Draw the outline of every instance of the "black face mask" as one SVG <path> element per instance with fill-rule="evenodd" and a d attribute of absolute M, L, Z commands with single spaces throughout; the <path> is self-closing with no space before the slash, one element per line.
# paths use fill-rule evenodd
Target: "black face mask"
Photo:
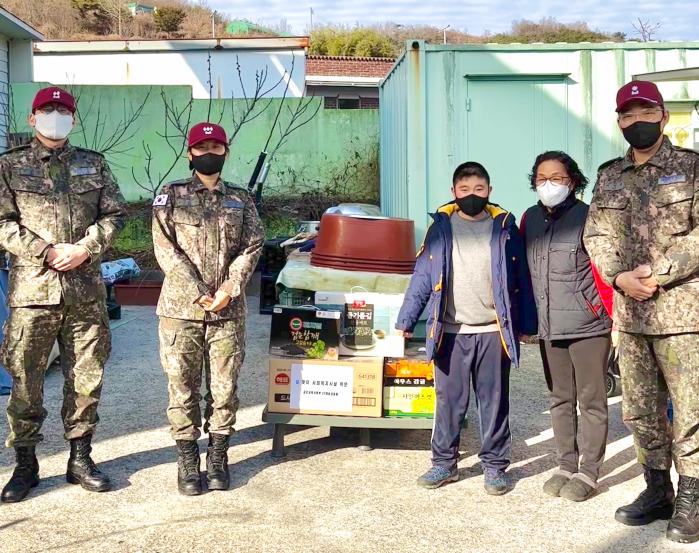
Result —
<path fill-rule="evenodd" d="M 213 175 L 221 172 L 226 160 L 226 154 L 218 154 L 208 153 L 200 156 L 193 156 L 190 162 L 190 169 L 192 169 L 203 175 Z"/>
<path fill-rule="evenodd" d="M 641 121 L 637 121 L 628 127 L 622 130 L 624 136 L 626 140 L 632 147 L 640 150 L 644 150 L 653 146 L 658 140 L 662 133 L 660 122 L 654 123 Z"/>
<path fill-rule="evenodd" d="M 461 211 L 465 214 L 472 217 L 476 216 L 484 210 L 489 200 L 487 197 L 482 197 L 475 194 L 471 194 L 464 197 L 455 199 L 455 201 Z"/>

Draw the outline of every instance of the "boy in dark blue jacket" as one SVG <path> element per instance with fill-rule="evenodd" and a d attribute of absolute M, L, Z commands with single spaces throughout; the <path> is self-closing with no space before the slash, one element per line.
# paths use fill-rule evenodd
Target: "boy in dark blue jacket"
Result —
<path fill-rule="evenodd" d="M 470 384 L 472 380 L 479 414 L 482 446 L 479 456 L 484 470 L 486 492 L 499 496 L 507 491 L 505 472 L 510 463 L 509 394 L 510 364 L 519 365 L 519 336 L 536 334 L 536 315 L 523 242 L 516 225 L 514 215 L 487 201 L 492 190 L 487 170 L 480 163 L 468 162 L 457 166 L 453 176 L 453 201 L 441 207 L 432 217 L 434 221 L 428 230 L 396 326 L 409 338 L 421 313 L 427 306 L 429 317 L 427 323 L 427 356 L 435 361 L 435 383 L 437 398 L 432 439 L 432 468 L 418 479 L 418 485 L 431 489 L 458 480 L 457 463 L 460 433 L 469 404 Z"/>

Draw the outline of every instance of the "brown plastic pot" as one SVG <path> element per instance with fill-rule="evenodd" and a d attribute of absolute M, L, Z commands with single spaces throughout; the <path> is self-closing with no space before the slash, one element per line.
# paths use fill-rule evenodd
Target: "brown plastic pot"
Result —
<path fill-rule="evenodd" d="M 162 282 L 156 281 L 144 281 L 146 280 L 132 283 L 119 283 L 114 286 L 116 302 L 120 305 L 135 305 L 148 306 L 157 305 L 162 286 Z"/>
<path fill-rule="evenodd" d="M 319 255 L 340 258 L 347 258 L 383 262 L 405 262 L 414 261 L 415 255 L 415 234 L 413 221 L 406 219 L 354 217 L 336 214 L 327 214 L 322 217 L 319 233 L 314 252 Z"/>

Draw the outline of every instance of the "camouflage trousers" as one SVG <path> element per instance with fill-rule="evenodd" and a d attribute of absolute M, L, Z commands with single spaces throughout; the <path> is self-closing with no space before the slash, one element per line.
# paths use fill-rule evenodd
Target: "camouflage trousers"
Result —
<path fill-rule="evenodd" d="M 227 320 L 208 322 L 174 319 L 161 317 L 159 328 L 161 362 L 168 379 L 169 402 L 167 414 L 174 440 L 197 440 L 201 434 L 202 419 L 200 404 L 202 398 L 200 392 L 203 373 L 206 386 L 204 420 L 204 432 L 231 435 L 233 431 L 239 404 L 237 383 L 239 371 L 244 359 L 244 323 L 239 320 Z"/>
<path fill-rule="evenodd" d="M 639 462 L 652 468 L 665 470 L 671 468 L 673 456 L 679 474 L 699 479 L 699 373 L 699 334 L 683 334 L 659 336 L 633 334 L 621 332 L 619 338 L 619 358 L 622 381 L 624 422 L 632 430 Z M 671 427 L 667 415 L 668 392 L 673 402 L 673 423 Z"/>
<path fill-rule="evenodd" d="M 61 365 L 64 376 L 64 399 L 62 409 L 65 437 L 69 440 L 92 434 L 99 420 L 97 408 L 102 388 L 104 366 L 111 350 L 111 340 L 108 315 L 104 301 L 66 305 L 12 308 L 5 324 L 5 337 L 0 353 L 3 362 L 13 379 L 13 385 L 7 408 L 10 433 L 6 443 L 7 447 L 35 445 L 43 439 L 40 429 L 48 413 L 43 406 L 44 379 L 49 355 L 56 339 L 59 345 Z"/>

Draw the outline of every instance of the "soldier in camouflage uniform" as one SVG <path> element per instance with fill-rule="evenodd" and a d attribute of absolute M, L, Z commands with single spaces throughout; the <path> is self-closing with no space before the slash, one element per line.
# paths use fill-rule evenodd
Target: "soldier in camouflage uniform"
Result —
<path fill-rule="evenodd" d="M 62 367 L 65 379 L 62 415 L 66 438 L 71 443 L 66 479 L 90 491 L 110 490 L 110 481 L 95 465 L 91 458 L 91 439 L 98 421 L 97 408 L 101 392 L 104 366 L 110 352 L 110 335 L 106 305 L 106 293 L 100 270 L 100 257 L 122 227 L 125 214 L 121 193 L 102 154 L 69 145 L 67 137 L 74 123 L 75 102 L 69 92 L 54 87 L 38 91 L 33 103 L 30 124 L 36 129 L 36 136 L 30 143 L 0 155 L 0 247 L 10 253 L 10 278 L 8 296 L 10 311 L 1 352 L 3 362 L 14 380 L 7 408 L 10 433 L 6 443 L 16 450 L 17 466 L 1 497 L 4 502 L 21 501 L 39 481 L 39 468 L 34 448 L 43 438 L 40 430 L 47 413 L 43 406 L 43 386 L 47 360 L 54 343 L 58 340 Z"/>
<path fill-rule="evenodd" d="M 644 466 L 647 489 L 632 503 L 617 510 L 616 520 L 629 525 L 643 525 L 658 519 L 671 519 L 666 536 L 673 541 L 692 542 L 699 539 L 699 153 L 673 146 L 661 133 L 668 120 L 662 97 L 653 82 L 631 82 L 620 89 L 617 96 L 618 124 L 631 147 L 624 157 L 601 165 L 585 231 L 585 245 L 604 278 L 615 287 L 614 318 L 621 332 L 619 340 L 624 419 L 633 432 L 639 462 Z M 676 501 L 670 475 L 673 455 L 680 480 Z M 667 416 L 668 391 L 674 405 L 674 425 L 670 426 Z"/>
<path fill-rule="evenodd" d="M 192 176 L 166 185 L 153 204 L 153 237 L 156 257 L 166 275 L 158 305 L 161 361 L 169 382 L 169 404 L 167 413 L 178 452 L 178 490 L 185 495 L 202 494 L 197 441 L 202 423 L 200 408 L 200 389 L 204 372 L 206 385 L 204 431 L 209 433 L 207 456 L 207 481 L 209 490 L 226 490 L 229 486 L 227 451 L 238 407 L 237 384 L 239 370 L 243 361 L 246 308 L 245 288 L 260 256 L 264 235 L 253 199 L 245 190 L 226 183 L 220 177 L 228 152 L 226 133 L 219 125 L 201 122 L 190 129 L 188 141 L 190 165 L 194 170 Z"/>

